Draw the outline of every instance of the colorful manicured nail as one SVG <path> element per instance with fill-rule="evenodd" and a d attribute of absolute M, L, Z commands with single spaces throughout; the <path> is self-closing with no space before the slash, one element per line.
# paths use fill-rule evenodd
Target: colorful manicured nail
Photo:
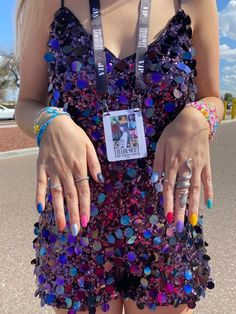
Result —
<path fill-rule="evenodd" d="M 180 233 L 184 230 L 183 229 L 184 225 L 182 221 L 177 221 L 176 228 L 177 232 Z"/>
<path fill-rule="evenodd" d="M 82 223 L 82 227 L 86 228 L 85 227 L 87 226 L 88 220 L 87 216 L 86 215 L 82 215 L 81 222 Z"/>
<path fill-rule="evenodd" d="M 73 235 L 76 236 L 77 236 L 78 232 L 78 225 L 76 224 L 72 224 L 71 230 Z"/>
<path fill-rule="evenodd" d="M 167 220 L 169 224 L 171 224 L 173 220 L 173 213 L 172 212 L 168 212 L 167 216 Z"/>
<path fill-rule="evenodd" d="M 41 202 L 40 204 L 39 202 L 37 205 L 37 210 L 39 214 L 41 214 L 43 209 L 42 206 Z"/>
<path fill-rule="evenodd" d="M 100 183 L 104 183 L 105 182 L 104 175 L 103 177 L 102 173 L 98 173 L 97 176 L 98 179 Z"/>
<path fill-rule="evenodd" d="M 212 199 L 208 199 L 207 201 L 207 205 L 208 209 L 211 209 L 213 205 L 213 200 Z"/>
<path fill-rule="evenodd" d="M 150 178 L 151 182 L 152 183 L 156 183 L 157 182 L 159 177 L 157 172 L 153 172 L 151 176 L 151 180 Z"/>
<path fill-rule="evenodd" d="M 191 214 L 189 220 L 190 220 L 190 224 L 193 226 L 197 226 L 196 225 L 198 221 L 198 218 L 196 214 L 192 213 L 194 214 Z"/>

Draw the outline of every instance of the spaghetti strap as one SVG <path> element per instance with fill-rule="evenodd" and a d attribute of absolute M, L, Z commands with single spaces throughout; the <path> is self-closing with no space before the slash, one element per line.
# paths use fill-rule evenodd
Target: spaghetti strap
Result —
<path fill-rule="evenodd" d="M 181 10 L 182 8 L 182 1 L 180 0 L 178 0 L 178 10 Z"/>
<path fill-rule="evenodd" d="M 61 0 L 61 7 L 64 7 L 64 0 Z"/>

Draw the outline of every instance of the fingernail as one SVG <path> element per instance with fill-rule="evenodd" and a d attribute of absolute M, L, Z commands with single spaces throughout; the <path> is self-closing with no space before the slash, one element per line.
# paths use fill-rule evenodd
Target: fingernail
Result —
<path fill-rule="evenodd" d="M 88 220 L 87 216 L 85 215 L 83 215 L 81 220 L 82 226 L 83 227 L 85 228 L 87 226 Z"/>
<path fill-rule="evenodd" d="M 78 225 L 76 224 L 72 224 L 71 230 L 73 235 L 76 236 L 77 236 L 78 232 Z"/>
<path fill-rule="evenodd" d="M 150 179 L 152 183 L 156 183 L 157 182 L 159 177 L 158 174 L 158 173 L 153 171 L 152 176 L 151 174 L 151 179 Z"/>
<path fill-rule="evenodd" d="M 184 225 L 182 221 L 177 221 L 176 228 L 177 232 L 180 233 L 184 230 L 183 229 Z"/>
<path fill-rule="evenodd" d="M 196 214 L 194 214 L 194 213 L 190 215 L 190 219 L 188 220 L 190 220 L 190 224 L 193 226 L 197 226 L 196 225 L 198 221 L 198 218 Z"/>
<path fill-rule="evenodd" d="M 173 213 L 172 212 L 168 212 L 167 216 L 167 220 L 169 224 L 171 224 L 173 220 Z"/>
<path fill-rule="evenodd" d="M 207 205 L 208 209 L 211 209 L 213 205 L 213 200 L 212 199 L 208 199 L 207 201 Z"/>
<path fill-rule="evenodd" d="M 41 202 L 40 204 L 39 202 L 37 205 L 37 210 L 39 214 L 41 214 L 43 209 L 42 206 Z"/>
<path fill-rule="evenodd" d="M 103 177 L 102 173 L 98 173 L 97 176 L 98 179 L 100 183 L 104 183 L 105 182 L 104 175 Z"/>

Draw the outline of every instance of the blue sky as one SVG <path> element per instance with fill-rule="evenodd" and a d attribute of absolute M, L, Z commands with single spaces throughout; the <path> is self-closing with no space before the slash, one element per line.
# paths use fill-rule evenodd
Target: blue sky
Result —
<path fill-rule="evenodd" d="M 217 4 L 219 13 L 220 35 L 220 47 L 221 55 L 220 66 L 221 88 L 221 93 L 224 94 L 224 92 L 228 91 L 233 93 L 236 98 L 236 0 L 217 0 Z M 13 51 L 15 34 L 14 24 L 15 12 L 16 0 L 0 0 L 0 49 L 4 49 L 8 51 Z M 39 1 L 41 0 L 34 0 Z"/>

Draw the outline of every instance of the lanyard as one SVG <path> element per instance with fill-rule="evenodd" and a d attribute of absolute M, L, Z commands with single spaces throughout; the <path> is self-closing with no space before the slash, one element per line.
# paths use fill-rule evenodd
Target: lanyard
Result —
<path fill-rule="evenodd" d="M 108 84 L 107 73 L 106 58 L 104 44 L 100 6 L 100 0 L 90 0 L 90 12 L 92 28 L 93 36 L 94 57 L 95 61 L 97 85 L 97 91 L 99 95 L 101 95 L 107 92 Z M 135 88 L 145 90 L 146 88 L 145 84 L 143 80 L 144 66 L 144 62 L 145 52 L 147 52 L 150 15 L 151 0 L 141 0 L 139 13 L 138 34 L 138 38 L 136 48 L 135 73 Z"/>

